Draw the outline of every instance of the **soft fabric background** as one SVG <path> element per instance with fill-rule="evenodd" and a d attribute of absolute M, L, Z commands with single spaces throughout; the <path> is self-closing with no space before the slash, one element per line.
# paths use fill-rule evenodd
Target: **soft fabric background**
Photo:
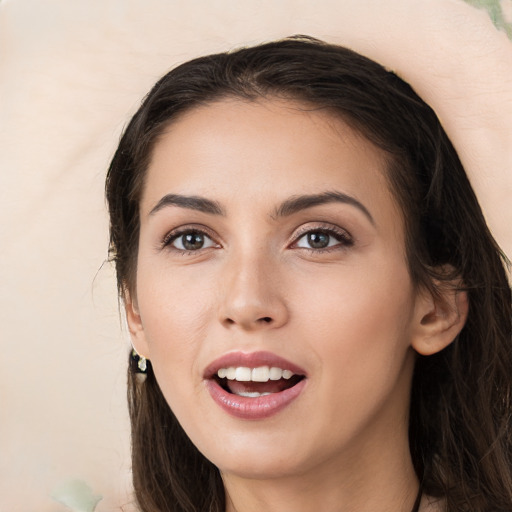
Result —
<path fill-rule="evenodd" d="M 104 174 L 122 129 L 150 86 L 168 69 L 194 56 L 301 32 L 348 45 L 399 72 L 436 109 L 470 173 L 492 229 L 508 255 L 512 256 L 512 205 L 512 45 L 507 36 L 512 30 L 512 0 L 471 2 L 460 0 L 214 0 L 0 0 L 0 512 L 59 512 L 67 509 L 50 498 L 55 489 L 68 479 L 81 478 L 103 497 L 96 511 L 130 510 L 129 431 L 125 402 L 125 363 L 129 341 L 118 312 L 113 269 L 106 263 L 108 228 L 103 196 Z"/>

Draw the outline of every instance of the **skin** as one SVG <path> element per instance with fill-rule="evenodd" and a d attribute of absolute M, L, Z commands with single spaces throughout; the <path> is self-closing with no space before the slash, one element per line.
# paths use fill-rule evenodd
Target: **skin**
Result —
<path fill-rule="evenodd" d="M 419 486 L 412 467 L 407 438 L 409 392 L 416 353 L 432 354 L 450 343 L 464 324 L 467 303 L 463 294 L 446 293 L 442 305 L 411 282 L 405 256 L 403 219 L 386 180 L 386 155 L 340 120 L 322 111 L 309 111 L 299 104 L 277 100 L 250 102 L 225 100 L 190 111 L 171 124 L 156 144 L 147 173 L 141 204 L 140 244 L 137 264 L 136 297 L 126 296 L 127 318 L 135 349 L 150 360 L 164 396 L 192 441 L 221 471 L 228 496 L 228 511 L 409 511 Z M 207 393 L 202 372 L 214 359 L 233 351 L 270 351 L 306 369 L 308 383 L 299 397 L 276 415 L 258 421 L 235 418 L 223 411 Z M 275 212 L 284 201 L 302 194 L 319 194 L 337 191 L 359 200 L 372 218 L 352 203 L 329 202 L 279 217 Z M 198 196 L 217 202 L 224 214 L 212 214 L 170 204 L 150 213 L 166 194 Z M 164 247 L 164 240 L 178 228 L 202 229 L 208 236 L 202 249 L 183 252 L 180 237 Z M 328 251 L 311 248 L 304 233 L 331 229 Z"/>

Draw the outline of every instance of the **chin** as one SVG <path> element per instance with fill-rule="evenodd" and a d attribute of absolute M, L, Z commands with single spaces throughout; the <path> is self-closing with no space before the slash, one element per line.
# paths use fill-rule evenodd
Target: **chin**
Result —
<path fill-rule="evenodd" d="M 261 460 L 261 454 L 260 456 L 245 460 L 240 460 L 241 456 L 238 460 L 226 461 L 221 461 L 221 464 L 215 464 L 218 468 L 223 476 L 230 475 L 245 479 L 256 480 L 273 480 L 288 477 L 296 474 L 305 470 L 299 464 L 291 463 L 289 460 L 285 461 L 281 458 L 276 457 L 265 460 Z"/>
<path fill-rule="evenodd" d="M 282 436 L 274 435 L 267 437 L 261 435 L 250 435 L 231 432 L 227 437 L 212 435 L 210 439 L 216 439 L 217 443 L 213 446 L 207 442 L 206 446 L 199 444 L 198 448 L 220 471 L 224 475 L 235 475 L 240 478 L 264 480 L 282 478 L 306 471 L 308 466 L 313 464 L 319 454 L 310 454 L 303 439 L 290 439 L 289 432 L 285 433 L 287 443 L 283 441 Z M 224 447 L 220 451 L 219 447 Z"/>

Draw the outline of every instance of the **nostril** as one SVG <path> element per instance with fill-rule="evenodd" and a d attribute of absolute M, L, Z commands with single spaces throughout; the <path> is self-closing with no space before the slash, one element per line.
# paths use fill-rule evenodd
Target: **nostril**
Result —
<path fill-rule="evenodd" d="M 234 317 L 227 317 L 222 320 L 223 326 L 231 326 L 238 325 L 246 329 L 251 329 L 261 327 L 264 325 L 274 325 L 275 319 L 269 316 L 261 317 L 257 317 L 256 315 L 251 319 L 242 318 L 238 319 Z"/>

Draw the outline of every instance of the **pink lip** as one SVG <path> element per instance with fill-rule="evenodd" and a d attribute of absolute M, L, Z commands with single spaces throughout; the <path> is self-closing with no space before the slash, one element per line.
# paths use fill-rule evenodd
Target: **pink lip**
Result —
<path fill-rule="evenodd" d="M 306 372 L 301 368 L 287 360 L 269 352 L 258 352 L 250 353 L 234 352 L 225 355 L 208 365 L 204 372 L 206 387 L 214 401 L 225 411 L 232 416 L 243 419 L 254 420 L 263 419 L 276 414 L 296 399 L 301 393 L 306 385 L 305 378 L 290 388 L 276 393 L 254 398 L 244 397 L 233 394 L 223 389 L 214 378 L 219 368 L 236 367 L 242 366 L 252 368 L 263 366 L 277 367 L 289 370 L 296 374 L 305 376 Z"/>
<path fill-rule="evenodd" d="M 214 401 L 223 409 L 232 416 L 243 419 L 256 420 L 267 418 L 277 413 L 288 405 L 300 395 L 306 384 L 306 379 L 302 380 L 292 387 L 280 392 L 255 398 L 243 397 L 225 391 L 215 380 L 211 379 L 206 381 L 206 386 Z"/>
<path fill-rule="evenodd" d="M 203 373 L 204 378 L 211 379 L 217 372 L 220 368 L 237 367 L 243 367 L 256 368 L 262 366 L 277 367 L 285 370 L 287 369 L 298 375 L 303 375 L 307 376 L 306 371 L 289 361 L 270 352 L 262 351 L 249 353 L 239 352 L 231 352 L 217 359 L 207 366 Z"/>

